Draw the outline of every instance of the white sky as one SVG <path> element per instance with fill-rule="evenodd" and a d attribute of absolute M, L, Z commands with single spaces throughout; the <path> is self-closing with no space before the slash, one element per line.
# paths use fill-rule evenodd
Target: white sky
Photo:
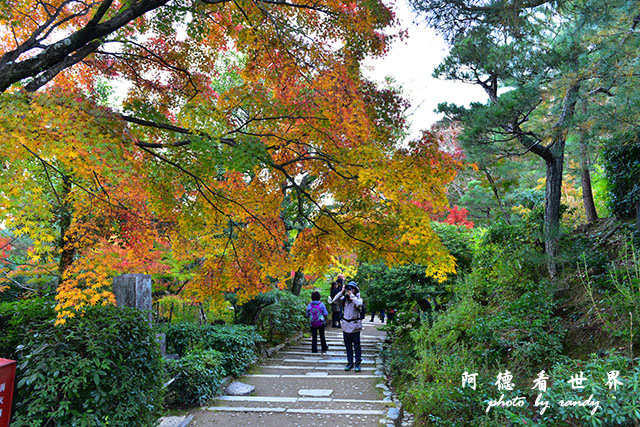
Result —
<path fill-rule="evenodd" d="M 484 91 L 475 85 L 436 79 L 432 77 L 432 73 L 435 68 L 445 57 L 448 49 L 443 39 L 423 23 L 421 18 L 412 11 L 406 0 L 395 0 L 395 10 L 400 21 L 402 28 L 408 28 L 408 38 L 403 41 L 397 40 L 391 47 L 390 51 L 384 58 L 366 61 L 364 73 L 367 77 L 380 82 L 384 82 L 386 76 L 392 76 L 403 89 L 404 95 L 411 103 L 409 111 L 411 124 L 410 137 L 417 137 L 422 129 L 427 129 L 443 116 L 434 112 L 439 102 L 446 102 L 467 105 L 471 102 L 485 102 L 487 97 Z"/>

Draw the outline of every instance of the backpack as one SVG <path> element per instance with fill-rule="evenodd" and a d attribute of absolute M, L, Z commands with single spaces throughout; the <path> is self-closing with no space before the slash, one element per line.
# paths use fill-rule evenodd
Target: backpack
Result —
<path fill-rule="evenodd" d="M 319 327 L 323 326 L 325 321 L 323 313 L 322 314 L 321 304 L 313 304 L 310 310 L 310 314 L 311 326 L 314 327 Z"/>
<path fill-rule="evenodd" d="M 363 302 L 359 310 L 360 310 L 360 320 L 364 320 L 365 319 L 366 311 L 366 307 L 364 301 Z"/>

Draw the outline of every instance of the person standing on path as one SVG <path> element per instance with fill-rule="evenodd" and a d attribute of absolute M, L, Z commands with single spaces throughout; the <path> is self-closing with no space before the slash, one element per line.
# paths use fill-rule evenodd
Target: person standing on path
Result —
<path fill-rule="evenodd" d="M 363 304 L 363 300 L 360 296 L 359 288 L 355 282 L 351 281 L 346 285 L 344 285 L 342 289 L 333 299 L 331 303 L 339 301 L 343 303 L 343 317 L 341 321 L 341 325 L 347 354 L 347 364 L 344 369 L 348 371 L 354 368 L 354 352 L 355 354 L 355 372 L 361 371 L 360 365 L 362 361 L 360 336 L 362 329 L 362 321 L 360 317 L 360 310 Z"/>
<path fill-rule="evenodd" d="M 341 306 L 339 302 L 332 302 L 336 295 L 340 292 L 341 288 L 338 283 L 334 281 L 331 285 L 330 295 L 329 300 L 332 310 L 332 328 L 340 328 L 340 312 Z"/>
<path fill-rule="evenodd" d="M 380 310 L 379 314 L 379 318 L 380 318 L 382 323 L 384 323 L 385 318 L 385 314 L 384 310 Z M 374 322 L 376 311 L 372 311 L 370 322 Z"/>
<path fill-rule="evenodd" d="M 312 335 L 312 353 L 318 353 L 317 344 L 317 336 L 319 332 L 321 343 L 321 350 L 323 353 L 327 351 L 328 347 L 325 336 L 325 322 L 328 317 L 328 312 L 324 304 L 320 300 L 320 294 L 318 291 L 314 291 L 311 296 L 312 300 L 308 305 L 306 310 L 307 316 L 310 320 L 310 323 Z"/>

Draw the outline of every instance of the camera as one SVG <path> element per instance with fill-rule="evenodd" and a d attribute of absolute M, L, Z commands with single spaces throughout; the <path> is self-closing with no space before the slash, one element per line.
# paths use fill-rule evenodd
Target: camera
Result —
<path fill-rule="evenodd" d="M 346 285 L 344 289 L 344 296 L 346 299 L 350 299 L 351 298 L 349 294 L 347 294 L 347 291 L 353 291 L 353 287 L 348 285 Z"/>

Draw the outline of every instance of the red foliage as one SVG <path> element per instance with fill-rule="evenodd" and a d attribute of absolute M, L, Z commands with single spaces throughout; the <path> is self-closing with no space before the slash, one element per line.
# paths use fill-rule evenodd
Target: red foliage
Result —
<path fill-rule="evenodd" d="M 453 208 L 448 208 L 448 213 L 447 217 L 443 220 L 441 222 L 454 225 L 463 225 L 469 228 L 473 228 L 474 225 L 472 221 L 467 220 L 468 210 L 465 208 L 460 209 L 456 204 Z"/>

